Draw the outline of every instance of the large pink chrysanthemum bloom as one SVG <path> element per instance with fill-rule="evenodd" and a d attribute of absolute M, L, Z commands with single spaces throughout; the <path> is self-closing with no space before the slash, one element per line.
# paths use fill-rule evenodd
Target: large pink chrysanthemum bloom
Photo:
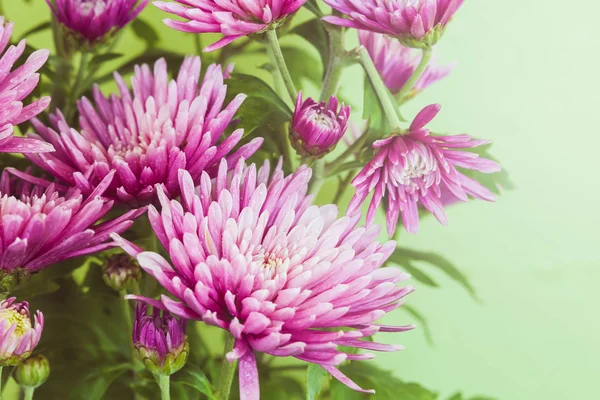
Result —
<path fill-rule="evenodd" d="M 356 187 L 356 193 L 348 208 L 348 214 L 352 215 L 356 213 L 369 194 L 373 194 L 367 213 L 367 224 L 373 223 L 377 209 L 385 195 L 388 201 L 387 218 L 387 228 L 390 238 L 394 234 L 400 214 L 405 228 L 410 233 L 417 232 L 419 225 L 418 205 L 421 205 L 435 216 L 441 224 L 447 225 L 447 219 L 441 198 L 443 191 L 448 191 L 461 201 L 467 201 L 469 196 L 489 201 L 495 201 L 493 193 L 476 181 L 462 174 L 456 167 L 480 171 L 486 173 L 498 172 L 502 169 L 496 162 L 480 157 L 475 153 L 459 150 L 466 148 L 472 148 L 490 142 L 485 140 L 476 140 L 468 135 L 434 136 L 424 127 L 436 116 L 440 109 L 440 105 L 430 105 L 423 109 L 415 118 L 407 134 L 392 136 L 383 140 L 376 141 L 373 146 L 377 151 L 374 157 L 355 178 L 351 184 Z"/>
<path fill-rule="evenodd" d="M 392 94 L 397 94 L 404 86 L 416 69 L 420 62 L 422 55 L 418 50 L 403 46 L 400 42 L 391 37 L 382 34 L 365 31 L 359 31 L 360 42 L 368 51 L 378 71 L 384 82 Z M 432 84 L 446 77 L 453 70 L 454 65 L 442 66 L 437 66 L 433 60 L 427 67 L 415 84 L 408 96 L 412 97 Z"/>
<path fill-rule="evenodd" d="M 33 120 L 34 127 L 40 136 L 57 148 L 55 153 L 28 155 L 29 159 L 63 182 L 78 187 L 85 194 L 90 193 L 113 168 L 118 172 L 105 195 L 121 203 L 135 207 L 155 201 L 155 184 L 162 184 L 170 198 L 179 195 L 177 175 L 179 169 L 187 169 L 197 183 L 203 170 L 215 169 L 219 161 L 225 157 L 233 163 L 242 157 L 246 158 L 253 154 L 263 142 L 260 137 L 232 152 L 242 137 L 244 131 L 240 128 L 224 139 L 225 130 L 246 96 L 241 94 L 224 107 L 226 89 L 222 68 L 218 65 L 209 66 L 202 82 L 200 78 L 201 63 L 199 57 L 189 57 L 184 60 L 176 80 L 169 81 L 166 62 L 162 58 L 155 63 L 153 73 L 147 64 L 136 68 L 132 79 L 133 95 L 120 75 L 114 74 L 120 93 L 106 98 L 98 87 L 94 88 L 94 105 L 85 97 L 78 102 L 80 116 L 81 134 L 69 126 L 60 111 L 50 117 L 52 127 L 46 126 L 37 119 Z"/>
<path fill-rule="evenodd" d="M 14 136 L 14 126 L 29 120 L 46 109 L 50 102 L 50 97 L 44 97 L 37 100 L 26 106 L 21 102 L 31 94 L 39 82 L 41 76 L 37 72 L 44 64 L 48 58 L 49 50 L 40 50 L 33 52 L 23 64 L 11 71 L 14 65 L 26 49 L 26 41 L 22 40 L 15 46 L 8 46 L 12 34 L 14 23 L 5 23 L 5 18 L 0 15 L 0 148 L 0 152 L 14 152 L 21 153 L 54 151 L 53 146 L 42 141 L 27 138 Z"/>
<path fill-rule="evenodd" d="M 165 24 L 172 28 L 185 32 L 198 33 L 220 33 L 225 36 L 215 43 L 205 48 L 204 51 L 212 51 L 223 47 L 241 37 L 259 33 L 279 24 L 290 14 L 296 12 L 307 0 L 248 0 L 244 1 L 232 0 L 176 0 L 176 2 L 155 1 L 153 4 L 163 11 L 176 15 L 188 21 L 178 21 L 170 19 L 164 19 Z"/>
<path fill-rule="evenodd" d="M 140 298 L 154 306 L 164 308 L 185 319 L 200 320 L 229 331 L 235 339 L 235 346 L 227 356 L 229 362 L 240 358 L 239 371 L 241 399 L 259 399 L 258 375 L 254 352 L 264 352 L 274 356 L 291 356 L 321 365 L 335 377 L 353 389 L 362 390 L 335 367 L 345 360 L 361 360 L 373 358 L 373 354 L 347 354 L 339 346 L 379 351 L 396 351 L 399 347 L 361 340 L 378 332 L 402 332 L 414 326 L 397 327 L 377 325 L 375 321 L 401 305 L 400 299 L 412 291 L 412 287 L 400 287 L 396 284 L 409 276 L 396 268 L 380 268 L 395 249 L 395 241 L 380 244 L 376 239 L 380 228 L 376 226 L 357 228 L 359 217 L 338 217 L 336 205 L 311 206 L 312 196 L 306 194 L 312 170 L 302 165 L 293 175 L 284 176 L 280 163 L 271 175 L 268 162 L 257 171 L 255 164 L 246 167 L 241 160 L 232 173 L 227 174 L 228 164 L 224 160 L 214 181 L 205 173 L 197 190 L 187 171 L 180 172 L 181 202 L 171 201 L 159 191 L 162 208 L 160 212 L 150 206 L 149 217 L 156 235 L 170 254 L 173 267 L 157 253 L 145 252 L 115 235 L 114 239 L 172 294 L 176 300 L 163 296 L 160 301 Z"/>
<path fill-rule="evenodd" d="M 145 209 L 133 210 L 115 219 L 96 225 L 113 206 L 113 202 L 102 197 L 114 175 L 114 171 L 105 177 L 93 193 L 85 199 L 78 190 L 71 189 L 63 196 L 56 190 L 56 185 L 42 179 L 30 177 L 10 168 L 3 171 L 0 180 L 0 273 L 3 277 L 21 273 L 33 273 L 51 265 L 72 257 L 89 254 L 109 248 L 113 245 L 106 242 L 110 234 L 116 232 L 121 233 L 130 227 L 134 219 L 143 213 Z M 33 183 L 13 178 L 10 174 L 21 176 Z"/>
<path fill-rule="evenodd" d="M 12 297 L 0 302 L 0 367 L 18 365 L 25 359 L 30 356 L 32 352 L 39 342 L 44 326 L 44 318 L 41 312 L 37 311 L 34 317 L 34 322 L 32 325 L 28 302 L 16 303 L 16 298 Z"/>
<path fill-rule="evenodd" d="M 385 34 L 396 37 L 411 47 L 430 47 L 438 41 L 450 20 L 465 0 L 327 0 L 323 1 L 344 15 L 349 19 L 336 16 L 329 16 L 322 18 L 327 22 L 337 25 Z"/>
<path fill-rule="evenodd" d="M 135 19 L 148 3 L 150 0 L 46 0 L 57 20 L 69 30 L 75 37 L 91 44 L 100 41 L 108 35 L 120 30 L 131 21 Z"/>

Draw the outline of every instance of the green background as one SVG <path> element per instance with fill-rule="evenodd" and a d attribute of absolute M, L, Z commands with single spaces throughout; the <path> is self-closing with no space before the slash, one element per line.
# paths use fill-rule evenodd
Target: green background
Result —
<path fill-rule="evenodd" d="M 431 126 L 438 131 L 469 134 L 494 140 L 493 154 L 500 159 L 517 187 L 492 204 L 476 201 L 449 209 L 450 226 L 445 228 L 431 218 L 424 220 L 418 236 L 400 235 L 401 245 L 441 252 L 467 273 L 482 299 L 477 303 L 457 284 L 432 270 L 442 288 L 433 290 L 418 284 L 418 290 L 407 301 L 427 317 L 435 343 L 429 346 L 420 330 L 398 335 L 380 335 L 379 340 L 404 344 L 407 350 L 392 354 L 377 354 L 376 362 L 406 380 L 414 380 L 447 396 L 458 389 L 470 394 L 483 394 L 503 399 L 600 399 L 600 324 L 598 320 L 600 261 L 597 230 L 600 225 L 597 157 L 600 146 L 600 95 L 596 38 L 600 7 L 596 1 L 511 0 L 507 1 L 467 1 L 457 15 L 437 49 L 442 62 L 458 61 L 451 76 L 418 97 L 402 111 L 409 119 L 424 105 L 441 102 L 443 109 Z M 22 0 L 3 0 L 18 35 L 48 17 L 44 0 L 26 6 Z M 191 37 L 160 27 L 163 43 L 175 51 L 192 52 Z M 358 69 L 345 74 L 343 93 L 360 104 L 362 95 Z M 129 31 L 120 43 L 120 51 L 139 52 L 142 46 Z M 162 14 L 150 6 L 142 16 L 158 27 Z M 50 38 L 44 33 L 32 36 L 30 42 L 36 46 L 50 46 Z M 407 313 L 397 312 L 388 319 L 395 323 L 413 323 Z"/>

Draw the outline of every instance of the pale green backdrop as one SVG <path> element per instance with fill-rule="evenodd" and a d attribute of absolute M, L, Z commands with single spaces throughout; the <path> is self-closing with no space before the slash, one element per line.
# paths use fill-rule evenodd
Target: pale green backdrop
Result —
<path fill-rule="evenodd" d="M 419 330 L 393 337 L 382 335 L 381 340 L 405 344 L 406 348 L 402 353 L 378 355 L 377 362 L 407 380 L 415 380 L 446 395 L 459 388 L 470 394 L 486 394 L 504 400 L 600 399 L 600 325 L 598 321 L 600 269 L 598 230 L 600 225 L 598 156 L 600 147 L 600 87 L 597 37 L 600 3 L 590 0 L 572 2 L 552 0 L 466 1 L 437 48 L 442 61 L 457 60 L 458 66 L 448 79 L 430 89 L 404 110 L 405 116 L 414 116 L 420 107 L 435 102 L 443 104 L 442 112 L 432 126 L 438 130 L 456 133 L 466 132 L 494 140 L 493 153 L 510 173 L 518 188 L 505 194 L 497 204 L 474 202 L 449 209 L 450 226 L 446 228 L 427 218 L 418 236 L 400 235 L 402 245 L 442 252 L 460 266 L 474 283 L 482 302 L 474 302 L 460 286 L 440 275 L 435 275 L 442 287 L 435 290 L 420 286 L 408 301 L 428 317 L 436 344 L 429 346 Z M 34 0 L 34 6 L 25 6 L 21 0 L 4 0 L 8 16 L 17 23 L 16 31 L 21 33 L 46 17 L 47 10 L 43 0 Z M 193 51 L 191 37 L 161 29 L 173 50 Z M 129 32 L 120 44 L 129 43 L 127 51 L 136 52 L 142 48 Z M 346 84 L 343 92 L 360 100 L 360 89 Z M 36 46 L 49 45 L 49 39 L 42 34 L 30 38 Z M 152 9 L 143 13 L 145 20 L 159 20 L 162 14 Z M 400 312 L 390 319 L 403 323 L 411 322 L 407 314 Z M 362 81 L 347 74 L 346 82 Z"/>

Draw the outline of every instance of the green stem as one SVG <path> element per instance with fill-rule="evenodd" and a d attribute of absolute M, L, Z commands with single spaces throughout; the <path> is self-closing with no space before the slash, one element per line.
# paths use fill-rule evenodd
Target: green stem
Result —
<path fill-rule="evenodd" d="M 170 400 L 170 375 L 158 374 L 156 377 L 158 383 L 160 388 L 161 394 L 161 399 L 164 400 Z"/>
<path fill-rule="evenodd" d="M 422 52 L 422 56 L 421 60 L 419 64 L 409 79 L 396 96 L 396 99 L 400 102 L 402 102 L 406 96 L 410 94 L 410 92 L 419 79 L 422 75 L 427 67 L 431 58 L 432 53 L 432 49 L 425 48 Z"/>
<path fill-rule="evenodd" d="M 197 55 L 201 56 L 202 54 L 202 45 L 201 38 L 199 34 L 194 34 L 194 42 L 195 48 Z"/>
<path fill-rule="evenodd" d="M 312 178 L 309 187 L 308 191 L 316 197 L 317 196 L 325 181 L 325 174 L 324 176 L 325 168 L 325 163 L 324 159 L 318 159 L 311 165 L 312 171 Z"/>
<path fill-rule="evenodd" d="M 0 366 L 0 400 L 4 399 L 3 398 L 3 394 L 2 379 L 3 366 Z"/>
<path fill-rule="evenodd" d="M 293 104 L 296 100 L 297 92 L 288 69 L 280 46 L 276 31 L 275 29 L 269 29 L 266 33 L 273 53 L 276 65 L 282 77 L 287 90 Z"/>
<path fill-rule="evenodd" d="M 350 170 L 344 179 L 340 181 L 340 183 L 336 193 L 332 202 L 332 204 L 337 204 L 341 199 L 345 192 L 347 187 L 355 175 L 355 170 Z"/>
<path fill-rule="evenodd" d="M 24 400 L 32 400 L 34 394 L 35 388 L 29 387 L 25 388 L 24 389 Z"/>
<path fill-rule="evenodd" d="M 367 138 L 367 133 L 365 133 L 360 137 L 351 145 L 335 160 L 330 163 L 327 167 L 327 173 L 329 174 L 333 172 L 343 164 L 346 159 L 354 154 L 362 148 Z"/>
<path fill-rule="evenodd" d="M 220 372 L 218 385 L 216 395 L 216 400 L 228 400 L 230 395 L 231 387 L 236 370 L 237 366 L 237 360 L 230 363 L 226 360 L 225 355 L 233 349 L 234 344 L 234 340 L 233 336 L 229 335 L 226 342 L 224 354 Z"/>
<path fill-rule="evenodd" d="M 65 107 L 65 112 L 67 121 L 70 121 L 72 117 L 75 112 L 76 107 L 75 105 L 81 93 L 83 84 L 88 67 L 89 57 L 90 53 L 86 51 L 81 52 L 81 56 L 75 81 L 72 87 L 68 102 Z"/>
<path fill-rule="evenodd" d="M 399 129 L 401 124 L 398 114 L 397 108 L 377 70 L 367 50 L 362 45 L 358 50 L 360 62 L 369 78 L 382 105 L 383 109 L 392 131 Z"/>
<path fill-rule="evenodd" d="M 335 96 L 338 90 L 345 63 L 346 54 L 345 50 L 344 29 L 333 26 L 328 28 L 329 46 L 329 58 L 326 72 L 322 87 L 320 99 L 322 101 L 327 101 L 331 96 Z"/>
<path fill-rule="evenodd" d="M 4 8 L 2 0 L 0 0 L 0 15 L 6 16 L 5 15 Z"/>

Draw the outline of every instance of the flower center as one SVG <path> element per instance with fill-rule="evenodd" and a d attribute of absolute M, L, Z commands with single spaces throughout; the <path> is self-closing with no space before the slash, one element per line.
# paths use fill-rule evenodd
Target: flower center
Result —
<path fill-rule="evenodd" d="M 99 15 L 105 11 L 107 4 L 105 0 L 82 0 L 79 5 L 79 10 L 82 15 L 86 16 L 94 12 L 95 15 Z"/>
<path fill-rule="evenodd" d="M 20 336 L 24 335 L 24 333 L 32 328 L 30 317 L 25 309 L 18 310 L 9 308 L 10 309 L 0 309 L 0 321 L 7 320 L 11 326 L 16 325 L 15 329 L 14 334 Z"/>
<path fill-rule="evenodd" d="M 319 128 L 323 131 L 333 131 L 336 126 L 336 122 L 328 113 L 324 112 L 320 109 L 313 111 L 313 114 L 309 118 L 311 122 L 312 122 Z"/>
<path fill-rule="evenodd" d="M 436 169 L 436 164 L 434 160 L 427 156 L 417 149 L 411 149 L 405 156 L 406 166 L 402 169 L 400 169 L 397 178 L 402 185 L 410 186 L 414 188 L 421 186 L 424 182 L 426 187 L 430 186 L 428 178 Z"/>
<path fill-rule="evenodd" d="M 259 267 L 259 271 L 264 277 L 264 278 L 269 280 L 274 278 L 278 273 L 280 268 L 284 263 L 287 258 L 288 258 L 286 252 L 277 251 L 277 249 L 271 251 L 267 251 L 263 248 L 260 248 L 257 253 L 253 256 L 253 260 Z"/>

